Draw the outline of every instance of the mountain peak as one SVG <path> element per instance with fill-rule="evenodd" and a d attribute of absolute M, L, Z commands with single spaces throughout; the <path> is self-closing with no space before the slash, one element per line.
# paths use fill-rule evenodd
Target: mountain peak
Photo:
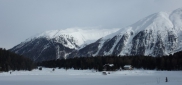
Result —
<path fill-rule="evenodd" d="M 173 29 L 173 24 L 172 23 L 169 19 L 169 14 L 165 12 L 158 12 L 160 13 L 156 13 L 149 16 L 141 20 L 140 20 L 134 24 L 130 26 L 133 28 L 134 31 L 151 30 L 171 30 L 172 27 Z"/>
<path fill-rule="evenodd" d="M 170 14 L 170 17 L 169 17 L 171 21 L 174 25 L 174 29 L 178 30 L 176 32 L 182 31 L 182 8 L 179 8 L 175 10 Z"/>
<path fill-rule="evenodd" d="M 173 13 L 161 12 L 155 13 L 146 17 L 131 25 L 127 27 L 120 29 L 120 30 L 105 37 L 101 40 L 97 51 L 89 51 L 88 54 L 101 55 L 142 55 L 159 56 L 168 55 L 175 52 L 180 51 L 182 48 L 179 44 L 181 43 L 181 38 L 178 36 L 181 36 L 182 32 L 182 31 L 180 31 L 182 28 L 182 10 L 181 8 L 171 12 Z M 96 45 L 99 43 L 95 42 Z M 92 48 L 94 47 L 92 46 L 91 46 Z"/>
<path fill-rule="evenodd" d="M 173 11 L 174 12 L 182 13 L 182 7 L 180 8 L 179 8 Z"/>

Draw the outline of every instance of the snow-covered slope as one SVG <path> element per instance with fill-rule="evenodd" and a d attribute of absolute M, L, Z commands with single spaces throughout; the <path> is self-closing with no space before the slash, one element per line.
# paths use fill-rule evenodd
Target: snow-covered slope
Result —
<path fill-rule="evenodd" d="M 68 55 L 78 49 L 82 48 L 88 44 L 89 44 L 96 41 L 97 39 L 102 38 L 102 37 L 117 31 L 119 30 L 119 28 L 107 29 L 96 29 L 92 28 L 88 29 L 82 28 L 84 29 L 78 28 L 67 28 L 69 29 L 59 30 L 53 30 L 44 32 L 34 36 L 30 38 L 16 46 L 11 49 L 10 50 L 14 52 L 28 57 L 34 60 L 35 61 L 39 61 L 48 60 L 65 58 L 66 59 Z"/>
<path fill-rule="evenodd" d="M 125 28 L 120 29 L 120 30 L 105 37 L 104 37 L 96 42 L 78 51 L 78 56 L 91 56 L 116 55 L 142 55 L 159 56 L 168 55 L 182 50 L 182 8 L 178 8 L 180 9 L 175 10 L 171 13 L 161 12 L 153 14 L 143 19 L 142 19 L 135 23 Z"/>
<path fill-rule="evenodd" d="M 81 46 L 85 44 L 89 44 L 96 41 L 98 39 L 103 37 L 107 35 L 115 32 L 119 30 L 119 28 L 105 29 L 88 28 L 66 28 L 68 29 L 58 30 L 53 30 L 44 32 L 37 35 L 31 38 L 31 39 L 33 38 L 37 38 L 44 37 L 48 39 L 51 39 L 56 38 L 58 40 L 59 37 L 65 37 L 63 38 L 73 39 L 76 45 Z M 70 47 L 67 45 L 64 46 L 71 48 L 77 48 L 73 46 L 71 47 Z M 71 45 L 71 43 L 68 44 Z M 60 42 L 62 41 L 57 41 Z"/>

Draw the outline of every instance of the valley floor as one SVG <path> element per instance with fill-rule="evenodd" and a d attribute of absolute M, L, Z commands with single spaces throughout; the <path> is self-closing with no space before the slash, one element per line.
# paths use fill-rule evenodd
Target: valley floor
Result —
<path fill-rule="evenodd" d="M 164 71 L 144 70 L 130 70 L 132 71 L 125 70 L 121 71 L 111 72 L 107 75 L 103 75 L 102 72 L 97 72 L 90 70 L 76 70 L 68 69 L 70 70 L 60 69 L 55 69 L 55 71 L 51 71 L 53 70 L 49 68 L 43 68 L 42 71 L 35 69 L 37 70 L 29 71 L 15 71 L 10 74 L 10 72 L 6 72 L 0 73 L 0 85 L 182 85 L 182 71 Z M 168 78 L 168 82 L 165 82 L 166 77 Z"/>

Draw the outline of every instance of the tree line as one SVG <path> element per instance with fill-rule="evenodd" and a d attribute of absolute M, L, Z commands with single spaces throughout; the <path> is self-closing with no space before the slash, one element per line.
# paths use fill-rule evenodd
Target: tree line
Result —
<path fill-rule="evenodd" d="M 114 68 L 113 66 L 112 69 L 109 70 L 118 70 L 124 67 L 124 65 L 131 65 L 135 68 L 140 69 L 157 70 L 182 70 L 182 52 L 178 52 L 172 55 L 160 57 L 142 56 L 105 56 L 87 57 L 78 57 L 66 59 L 45 61 L 37 63 L 37 65 L 46 67 L 53 68 L 59 67 L 60 68 L 69 69 L 71 68 L 79 70 L 88 69 L 94 69 L 97 71 L 101 71 L 105 68 L 103 66 L 106 64 L 114 64 Z M 11 52 L 4 49 L 0 48 L 0 71 L 19 70 L 29 70 L 29 71 L 35 68 L 36 68 L 36 64 L 31 60 L 30 59 L 17 54 Z"/>
<path fill-rule="evenodd" d="M 122 68 L 123 68 L 124 65 L 131 65 L 135 68 L 140 69 L 157 70 L 182 70 L 182 52 L 179 52 L 172 55 L 160 57 L 144 56 L 105 56 L 87 57 L 77 57 L 64 60 L 66 59 L 57 60 L 45 61 L 38 63 L 38 65 L 51 68 L 55 68 L 56 67 L 68 69 L 71 68 L 76 69 L 80 70 L 79 69 L 83 70 L 84 69 L 94 69 L 100 71 L 101 71 L 105 68 L 103 66 L 106 64 L 114 64 L 113 70 L 118 70 Z"/>
<path fill-rule="evenodd" d="M 29 71 L 35 68 L 36 67 L 36 63 L 35 65 L 34 62 L 28 58 L 22 56 L 11 52 L 5 49 L 0 48 L 0 71 L 4 71 L 15 70 L 29 70 Z"/>

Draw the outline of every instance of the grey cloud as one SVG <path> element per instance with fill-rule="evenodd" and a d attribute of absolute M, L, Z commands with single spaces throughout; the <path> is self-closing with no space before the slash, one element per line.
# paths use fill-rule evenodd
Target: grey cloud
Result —
<path fill-rule="evenodd" d="M 63 29 L 73 27 L 96 27 L 100 26 L 100 28 L 121 28 L 126 26 L 132 24 L 140 19 L 145 17 L 153 13 L 161 11 L 169 11 L 181 7 L 182 0 L 0 0 L 0 47 L 6 48 L 10 48 L 31 36 L 46 30 Z"/>

